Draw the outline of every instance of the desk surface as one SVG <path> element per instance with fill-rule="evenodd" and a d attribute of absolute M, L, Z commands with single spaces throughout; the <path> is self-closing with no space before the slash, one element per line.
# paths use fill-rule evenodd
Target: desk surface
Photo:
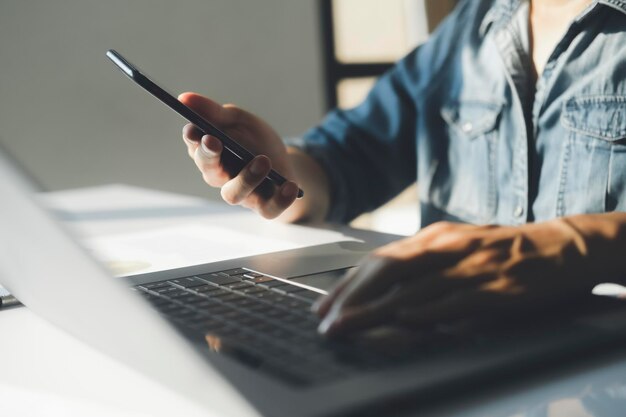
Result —
<path fill-rule="evenodd" d="M 163 416 L 167 415 L 204 416 L 212 415 L 155 382 L 118 363 L 54 327 L 24 307 L 0 311 L 0 408 L 3 415 L 19 416 L 44 415 L 83 416 L 117 415 L 122 416 Z M 51 194 L 50 202 L 83 237 L 90 237 L 150 230 L 155 228 L 174 226 L 190 219 L 218 218 L 225 227 L 249 227 L 253 223 L 265 233 L 275 232 L 281 237 L 288 236 L 292 245 L 324 243 L 338 237 L 332 234 L 301 227 L 291 228 L 264 227 L 262 222 L 245 212 L 192 198 L 121 186 L 113 186 Z M 439 416 L 548 416 L 552 417 L 591 416 L 624 416 L 626 408 L 626 356 L 615 356 L 578 369 L 572 369 L 497 391 L 492 390 L 454 402 L 432 413 Z"/>

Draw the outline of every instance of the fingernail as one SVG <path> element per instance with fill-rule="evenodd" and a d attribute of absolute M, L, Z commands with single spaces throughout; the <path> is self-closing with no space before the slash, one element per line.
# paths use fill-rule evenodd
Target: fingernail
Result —
<path fill-rule="evenodd" d="M 334 322 L 334 320 L 329 317 L 325 318 L 327 319 L 322 320 L 317 329 L 318 333 L 324 335 L 328 333 Z"/>
<path fill-rule="evenodd" d="M 284 197 L 291 197 L 296 191 L 296 185 L 292 183 L 286 183 L 282 189 L 281 194 Z"/>
<path fill-rule="evenodd" d="M 264 163 L 261 159 L 257 158 L 255 158 L 252 162 L 251 166 L 250 167 L 250 171 L 253 175 L 258 176 L 263 174 L 265 169 L 264 164 Z"/>
<path fill-rule="evenodd" d="M 201 144 L 203 151 L 207 154 L 212 154 L 215 153 L 211 151 L 208 146 L 207 143 L 209 139 L 209 137 L 208 135 L 204 135 L 201 140 Z"/>

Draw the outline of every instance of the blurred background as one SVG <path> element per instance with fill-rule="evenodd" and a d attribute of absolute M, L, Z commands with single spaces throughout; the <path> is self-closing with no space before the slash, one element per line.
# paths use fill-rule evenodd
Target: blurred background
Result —
<path fill-rule="evenodd" d="M 103 55 L 110 47 L 118 50 L 170 92 L 196 91 L 223 103 L 232 102 L 268 120 L 282 136 L 297 136 L 319 121 L 333 106 L 351 107 L 359 103 L 377 77 L 395 61 L 421 42 L 454 5 L 454 0 L 311 0 L 307 1 L 181 0 L 0 0 L 0 141 L 49 191 L 113 183 L 122 183 L 218 199 L 220 194 L 205 185 L 187 155 L 180 139 L 183 120 L 122 76 Z M 354 225 L 391 231 L 410 230 L 417 224 L 414 188 L 385 209 L 359 219 Z M 395 226 L 387 221 L 406 211 L 407 218 Z"/>

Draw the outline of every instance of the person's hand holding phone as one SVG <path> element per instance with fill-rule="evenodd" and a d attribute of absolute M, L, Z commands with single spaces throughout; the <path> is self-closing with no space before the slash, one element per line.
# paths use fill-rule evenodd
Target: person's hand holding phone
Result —
<path fill-rule="evenodd" d="M 189 107 L 247 148 L 257 156 L 241 170 L 236 169 L 234 161 L 229 161 L 230 153 L 222 153 L 223 146 L 219 139 L 209 135 L 202 136 L 202 132 L 192 124 L 185 125 L 183 129 L 183 138 L 189 154 L 202 174 L 204 181 L 210 186 L 220 188 L 222 197 L 230 205 L 242 205 L 269 219 L 277 217 L 285 211 L 296 199 L 298 192 L 298 186 L 294 181 L 295 173 L 285 146 L 279 136 L 272 127 L 256 116 L 232 105 L 221 105 L 203 96 L 193 93 L 183 93 L 177 98 L 184 104 Z M 263 181 L 272 168 L 284 175 L 287 181 L 279 187 Z"/>

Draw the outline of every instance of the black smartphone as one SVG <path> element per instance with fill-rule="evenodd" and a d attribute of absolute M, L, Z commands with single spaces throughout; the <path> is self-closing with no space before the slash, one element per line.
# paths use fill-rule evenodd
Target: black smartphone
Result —
<path fill-rule="evenodd" d="M 231 174 L 236 174 L 256 156 L 249 151 L 184 104 L 156 84 L 143 74 L 133 65 L 119 53 L 112 49 L 107 51 L 106 55 L 121 71 L 155 97 L 193 124 L 205 134 L 213 136 L 217 138 L 222 142 L 224 150 L 222 154 L 222 158 L 227 157 L 229 164 L 234 164 L 236 167 L 230 167 Z M 282 185 L 286 180 L 282 175 L 272 169 L 266 178 L 263 183 L 270 182 L 278 186 Z M 297 197 L 302 198 L 304 194 L 303 190 L 299 188 Z M 263 184 L 266 188 L 269 184 Z"/>

